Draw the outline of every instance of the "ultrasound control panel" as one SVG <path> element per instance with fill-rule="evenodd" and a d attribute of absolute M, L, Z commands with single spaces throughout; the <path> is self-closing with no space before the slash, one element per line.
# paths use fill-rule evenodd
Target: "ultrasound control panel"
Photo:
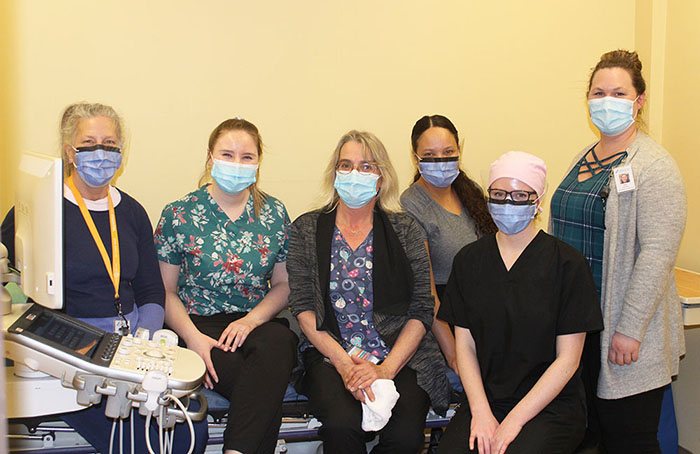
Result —
<path fill-rule="evenodd" d="M 156 371 L 164 373 L 168 376 L 172 376 L 178 352 L 178 347 L 166 346 L 157 342 L 138 338 L 123 338 L 116 349 L 111 363 L 111 367 L 116 369 L 144 373 L 151 371 Z"/>
<path fill-rule="evenodd" d="M 6 355 L 12 359 L 34 369 L 62 379 L 64 383 L 71 383 L 77 374 L 91 374 L 140 384 L 147 372 L 154 371 L 163 372 L 168 378 L 168 387 L 177 395 L 186 395 L 199 387 L 205 374 L 205 365 L 201 358 L 192 351 L 163 343 L 106 332 L 60 312 L 33 304 L 7 329 L 5 345 Z"/>

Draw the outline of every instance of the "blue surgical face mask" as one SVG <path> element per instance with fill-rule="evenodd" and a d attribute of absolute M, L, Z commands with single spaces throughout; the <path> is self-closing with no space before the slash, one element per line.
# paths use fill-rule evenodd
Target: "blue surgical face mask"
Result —
<path fill-rule="evenodd" d="M 89 186 L 95 188 L 105 186 L 110 182 L 121 165 L 122 159 L 122 155 L 119 147 L 103 145 L 96 145 L 87 147 L 72 147 L 75 151 L 74 164 L 81 179 Z"/>
<path fill-rule="evenodd" d="M 351 208 L 355 209 L 364 206 L 372 200 L 377 195 L 377 181 L 381 175 L 360 173 L 356 170 L 354 170 L 346 175 L 337 171 L 334 186 L 344 204 Z"/>
<path fill-rule="evenodd" d="M 501 232 L 505 234 L 512 235 L 519 233 L 526 228 L 535 216 L 537 209 L 536 203 L 524 205 L 516 205 L 509 203 L 498 203 L 488 202 L 489 211 L 494 221 Z"/>
<path fill-rule="evenodd" d="M 450 186 L 457 177 L 459 173 L 459 157 L 434 158 L 430 157 L 420 159 L 419 164 L 420 173 L 427 182 L 436 187 L 443 188 Z"/>
<path fill-rule="evenodd" d="M 615 136 L 621 134 L 635 122 L 634 109 L 634 104 L 638 97 L 632 100 L 607 96 L 602 98 L 589 99 L 588 103 L 591 120 L 601 133 L 607 136 Z"/>
<path fill-rule="evenodd" d="M 214 159 L 211 174 L 212 177 L 221 190 L 229 194 L 237 194 L 241 192 L 251 185 L 256 182 L 256 176 L 258 165 L 243 164 Z"/>

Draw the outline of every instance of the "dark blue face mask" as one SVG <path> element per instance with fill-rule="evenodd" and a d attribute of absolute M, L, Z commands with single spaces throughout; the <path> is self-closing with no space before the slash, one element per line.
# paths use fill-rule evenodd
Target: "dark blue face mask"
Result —
<path fill-rule="evenodd" d="M 424 179 L 433 186 L 443 188 L 450 186 L 458 176 L 459 172 L 459 156 L 454 157 L 438 158 L 428 157 L 420 159 L 419 164 L 419 170 Z"/>
<path fill-rule="evenodd" d="M 100 187 L 104 186 L 110 182 L 121 165 L 122 159 L 121 151 L 119 147 L 98 144 L 86 147 L 73 147 L 75 152 L 74 164 L 79 175 L 86 184 L 91 187 Z"/>

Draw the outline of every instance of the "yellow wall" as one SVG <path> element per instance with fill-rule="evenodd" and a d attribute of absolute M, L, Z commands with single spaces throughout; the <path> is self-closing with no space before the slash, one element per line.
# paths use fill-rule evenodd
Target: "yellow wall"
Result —
<path fill-rule="evenodd" d="M 312 207 L 327 158 L 341 134 L 354 127 L 374 131 L 386 144 L 405 188 L 414 172 L 409 156 L 409 134 L 414 121 L 424 114 L 442 113 L 452 118 L 465 138 L 465 166 L 479 181 L 492 160 L 509 149 L 523 149 L 546 159 L 555 186 L 573 154 L 595 137 L 586 120 L 584 92 L 589 69 L 604 50 L 634 45 L 634 1 L 561 2 L 556 0 L 484 2 L 365 1 L 253 2 L 185 2 L 128 0 L 115 2 L 31 0 L 14 2 L 16 90 L 17 100 L 12 103 L 18 147 L 2 151 L 2 163 L 20 150 L 57 154 L 57 124 L 61 109 L 76 100 L 100 101 L 115 106 L 124 116 L 131 131 L 131 152 L 118 185 L 143 203 L 155 224 L 163 205 L 193 189 L 202 168 L 208 134 L 222 120 L 239 114 L 257 124 L 268 146 L 262 169 L 262 189 L 282 198 L 293 217 Z"/>
<path fill-rule="evenodd" d="M 16 91 L 17 87 L 16 70 L 15 66 L 17 62 L 15 24 L 13 19 L 15 14 L 14 3 L 6 1 L 0 1 L 0 217 L 4 216 L 12 201 L 13 193 L 11 189 L 12 175 L 17 166 L 16 137 L 17 117 L 14 110 L 17 104 Z"/>
<path fill-rule="evenodd" d="M 700 17 L 700 3 L 693 0 L 675 0 L 669 3 L 664 118 L 663 128 L 664 132 L 663 145 L 672 151 L 684 175 L 688 197 L 688 221 L 678 261 L 679 265 L 700 272 L 700 200 L 697 196 L 700 192 L 700 182 L 697 178 L 697 170 L 700 165 L 700 136 L 696 134 L 698 123 L 698 116 L 694 111 L 694 106 L 700 104 L 700 91 L 695 89 L 700 71 L 700 30 L 696 27 Z"/>
<path fill-rule="evenodd" d="M 700 165 L 700 137 L 697 133 L 698 117 L 694 107 L 700 104 L 700 92 L 696 89 L 700 65 L 700 31 L 697 26 L 700 21 L 700 3 L 695 0 L 674 0 L 668 2 L 663 129 L 663 145 L 672 152 L 679 165 L 685 181 L 688 198 L 688 218 L 684 237 L 678 259 L 678 266 L 700 272 L 700 182 L 696 176 Z M 687 355 L 681 363 L 680 374 L 674 386 L 675 399 L 680 432 L 680 444 L 695 453 L 700 452 L 700 326 L 686 330 Z M 658 214 L 663 215 L 663 207 Z"/>
<path fill-rule="evenodd" d="M 666 17 L 667 5 L 667 0 L 636 0 L 635 49 L 638 53 L 643 64 L 642 72 L 647 84 L 647 97 L 642 117 L 646 132 L 658 141 L 662 141 L 663 124 L 664 90 L 666 27 L 667 23 Z"/>
<path fill-rule="evenodd" d="M 13 47 L 14 42 L 13 35 L 14 28 L 12 21 L 12 5 L 8 2 L 0 0 L 0 218 L 5 215 L 4 208 L 10 199 L 6 186 L 9 180 L 7 177 L 16 166 L 5 151 L 12 148 L 12 141 L 10 135 L 12 130 L 13 118 L 11 114 L 12 94 L 12 89 L 15 85 L 11 64 L 14 60 Z M 0 453 L 5 453 L 8 449 L 7 441 L 5 377 L 3 373 L 0 380 Z M 0 342 L 4 342 L 2 332 L 0 332 Z"/>

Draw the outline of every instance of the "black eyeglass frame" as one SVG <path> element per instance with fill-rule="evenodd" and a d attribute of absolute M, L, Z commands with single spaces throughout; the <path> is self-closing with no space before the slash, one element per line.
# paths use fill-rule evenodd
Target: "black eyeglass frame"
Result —
<path fill-rule="evenodd" d="M 121 147 L 100 144 L 96 144 L 96 145 L 80 147 L 73 147 L 76 153 L 86 152 L 90 152 L 94 151 L 101 150 L 108 152 L 114 152 L 121 153 Z"/>
<path fill-rule="evenodd" d="M 537 192 L 535 191 L 516 190 L 512 191 L 508 191 L 500 189 L 495 189 L 489 188 L 487 192 L 489 196 L 487 200 L 491 203 L 500 204 L 525 205 L 531 205 L 536 203 L 537 199 L 530 198 L 534 195 L 537 196 Z M 526 193 L 528 196 L 527 200 L 517 201 L 513 198 L 513 193 Z M 497 191 L 505 193 L 504 199 L 496 199 L 491 196 L 491 191 Z"/>

